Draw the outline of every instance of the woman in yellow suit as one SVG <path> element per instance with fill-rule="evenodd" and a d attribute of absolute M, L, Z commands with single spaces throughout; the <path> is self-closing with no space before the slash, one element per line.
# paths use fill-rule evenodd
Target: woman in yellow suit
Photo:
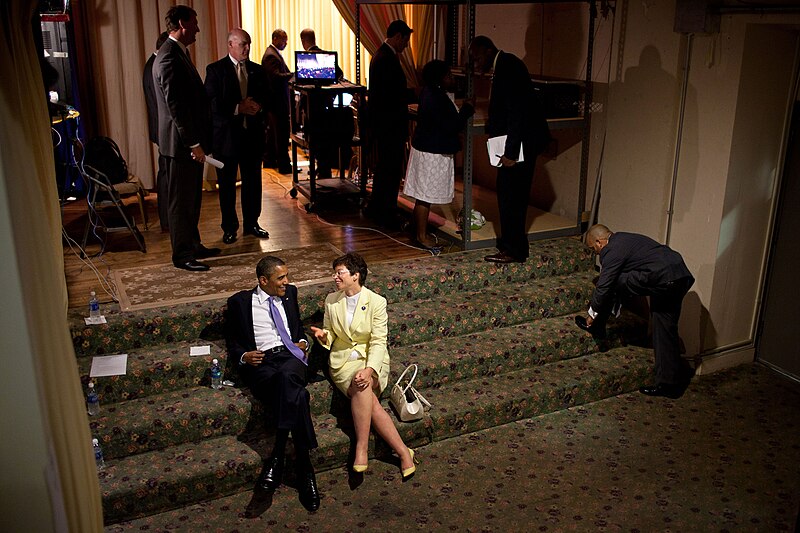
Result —
<path fill-rule="evenodd" d="M 353 467 L 354 472 L 364 472 L 368 466 L 368 440 L 371 426 L 394 451 L 400 459 L 403 481 L 408 479 L 416 472 L 414 452 L 405 445 L 392 420 L 379 401 L 380 394 L 388 384 L 390 358 L 387 347 L 388 316 L 386 299 L 363 286 L 367 276 L 367 266 L 361 255 L 350 253 L 333 260 L 334 281 L 338 290 L 326 297 L 323 329 L 312 327 L 312 331 L 318 342 L 330 351 L 329 368 L 331 377 L 336 387 L 350 399 L 356 437 L 355 457 Z"/>

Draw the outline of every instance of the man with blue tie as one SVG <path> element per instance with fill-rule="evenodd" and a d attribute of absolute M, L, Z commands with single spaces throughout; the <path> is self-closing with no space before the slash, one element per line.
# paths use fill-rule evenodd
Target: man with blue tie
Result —
<path fill-rule="evenodd" d="M 257 488 L 273 492 L 282 482 L 286 445 L 290 431 L 295 449 L 299 497 L 305 508 L 312 512 L 319 508 L 319 494 L 309 453 L 317 444 L 309 407 L 310 396 L 307 390 L 307 355 L 309 344 L 301 321 L 296 287 L 289 284 L 288 268 L 282 259 L 272 256 L 264 256 L 255 268 L 259 285 L 253 289 L 238 292 L 228 299 L 225 327 L 228 356 L 237 361 L 240 375 L 255 397 L 263 403 L 276 427 L 275 442 L 271 456 L 266 461 L 257 482 Z"/>
<path fill-rule="evenodd" d="M 264 115 L 263 111 L 267 91 L 265 74 L 262 67 L 248 59 L 251 42 L 250 35 L 239 27 L 228 33 L 228 56 L 208 65 L 206 71 L 205 87 L 210 102 L 213 128 L 212 151 L 215 157 L 224 163 L 224 167 L 217 172 L 224 244 L 231 244 L 236 241 L 239 222 L 236 212 L 236 190 L 237 168 L 241 175 L 241 200 L 244 234 L 264 238 L 269 238 L 268 232 L 259 226 L 258 221 L 261 211 L 262 188 L 261 179 L 261 157 L 265 142 Z"/>

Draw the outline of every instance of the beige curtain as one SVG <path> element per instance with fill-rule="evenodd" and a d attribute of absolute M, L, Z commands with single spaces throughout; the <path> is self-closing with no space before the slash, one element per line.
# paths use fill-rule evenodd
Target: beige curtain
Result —
<path fill-rule="evenodd" d="M 94 532 L 102 530 L 102 515 L 98 482 L 90 445 L 90 435 L 78 370 L 66 318 L 67 301 L 61 238 L 61 224 L 49 119 L 41 73 L 32 34 L 31 17 L 38 2 L 33 0 L 0 3 L 0 30 L 3 45 L 0 49 L 0 67 L 7 77 L 0 87 L 0 115 L 3 119 L 0 135 L 0 178 L 9 212 L 2 214 L 10 220 L 13 248 L 6 251 L 6 256 L 15 256 L 25 306 L 17 310 L 23 312 L 24 331 L 8 331 L 5 319 L 3 336 L 28 336 L 31 353 L 3 353 L 7 363 L 17 366 L 32 363 L 42 410 L 41 421 L 54 458 L 56 479 L 49 480 L 57 515 L 62 497 L 68 531 Z M 26 427 L 6 427 L 3 439 L 26 439 Z M 19 490 L 25 490 L 25 480 L 17 480 Z M 28 425 L 38 424 L 40 420 L 28 420 Z M 4 457 L 4 461 L 15 461 L 15 457 Z"/>
<path fill-rule="evenodd" d="M 85 46 L 89 64 L 78 66 L 79 70 L 92 73 L 84 82 L 92 85 L 81 92 L 91 95 L 81 103 L 82 117 L 96 124 L 96 134 L 112 137 L 118 144 L 132 174 L 138 176 L 147 188 L 154 188 L 157 165 L 157 153 L 149 141 L 147 133 L 146 110 L 142 86 L 142 70 L 145 62 L 154 49 L 156 38 L 165 29 L 164 16 L 171 5 L 182 3 L 190 6 L 197 11 L 200 30 L 195 43 L 189 47 L 191 56 L 203 79 L 208 64 L 221 58 L 227 53 L 226 37 L 230 29 L 241 26 L 239 0 L 151 1 L 142 2 L 97 0 L 73 0 L 72 9 L 81 26 L 80 38 Z"/>
<path fill-rule="evenodd" d="M 406 20 L 413 31 L 409 50 L 401 56 L 401 63 L 409 84 L 414 87 L 419 85 L 419 72 L 424 64 L 433 57 L 433 45 L 435 30 L 433 23 L 433 14 L 435 9 L 440 9 L 440 13 L 444 12 L 438 6 L 424 5 L 375 4 L 362 4 L 360 8 L 361 16 L 361 38 L 368 51 L 373 55 L 383 41 L 389 24 L 396 19 Z M 344 19 L 355 33 L 356 29 L 355 0 L 332 0 Z M 369 59 L 362 56 L 362 72 L 367 73 L 369 68 Z"/>
<path fill-rule="evenodd" d="M 317 44 L 321 49 L 338 51 L 339 65 L 347 79 L 355 82 L 355 39 L 348 25 L 330 0 L 274 0 L 268 3 L 261 0 L 241 0 L 242 27 L 250 33 L 253 41 L 251 49 L 251 58 L 258 63 L 271 40 L 272 30 L 279 28 L 285 30 L 288 36 L 288 46 L 282 53 L 289 67 L 293 69 L 293 58 L 295 50 L 302 50 L 299 33 L 307 27 L 315 30 Z M 362 55 L 366 52 L 362 46 Z"/>

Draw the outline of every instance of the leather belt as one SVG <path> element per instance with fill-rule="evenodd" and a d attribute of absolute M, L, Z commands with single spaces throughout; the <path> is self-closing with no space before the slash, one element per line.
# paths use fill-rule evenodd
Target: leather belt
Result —
<path fill-rule="evenodd" d="M 265 354 L 276 354 L 284 351 L 288 351 L 288 350 L 284 345 L 280 345 L 275 347 L 263 350 L 261 351 Z"/>

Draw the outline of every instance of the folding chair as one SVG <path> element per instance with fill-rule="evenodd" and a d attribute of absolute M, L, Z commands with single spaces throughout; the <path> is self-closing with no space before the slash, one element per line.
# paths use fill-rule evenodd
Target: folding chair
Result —
<path fill-rule="evenodd" d="M 117 188 L 121 185 L 128 185 L 128 181 L 113 185 L 107 174 L 84 162 L 82 145 L 77 140 L 76 145 L 76 158 L 78 168 L 87 186 L 87 201 L 88 215 L 82 242 L 82 250 L 85 250 L 91 228 L 101 228 L 106 234 L 110 233 L 127 231 L 132 234 L 142 252 L 146 254 L 146 247 L 144 239 L 138 228 L 134 219 L 126 213 L 122 194 L 129 190 L 131 192 L 124 196 L 139 195 L 138 191 L 129 187 L 122 187 L 123 193 Z M 101 216 L 103 212 L 107 214 L 111 212 L 112 216 L 107 216 L 109 221 L 113 220 L 119 223 L 113 226 Z"/>

